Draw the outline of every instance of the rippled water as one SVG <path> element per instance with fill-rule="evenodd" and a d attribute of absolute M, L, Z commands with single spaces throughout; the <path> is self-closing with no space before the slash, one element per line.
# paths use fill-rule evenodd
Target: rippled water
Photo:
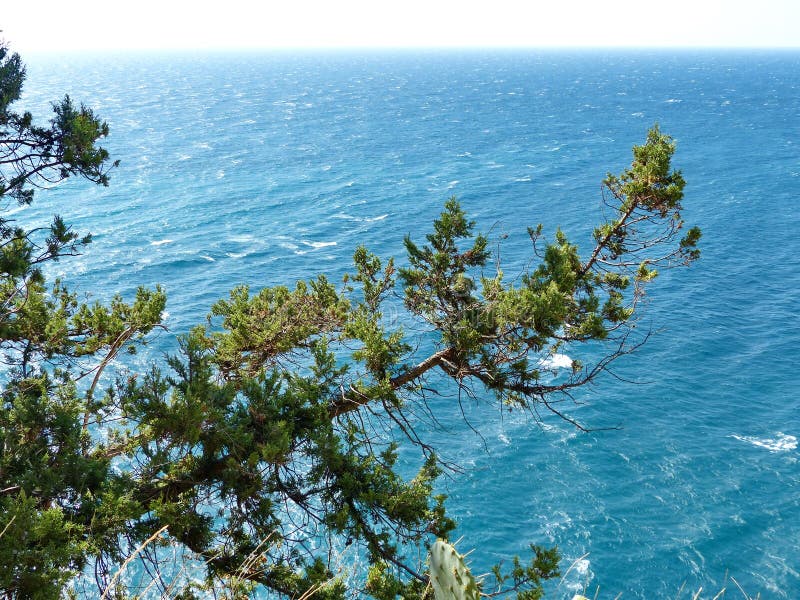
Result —
<path fill-rule="evenodd" d="M 502 237 L 506 274 L 523 265 L 530 250 L 524 226 L 542 222 L 551 233 L 558 224 L 574 239 L 585 243 L 601 208 L 599 180 L 630 163 L 630 149 L 656 120 L 679 142 L 675 162 L 688 181 L 685 217 L 703 228 L 703 259 L 690 270 L 667 274 L 653 287 L 647 321 L 659 333 L 618 372 L 632 383 L 609 379 L 580 396 L 587 404 L 571 412 L 588 426 L 620 428 L 585 434 L 547 416 L 540 425 L 522 415 L 499 415 L 496 408 L 467 402 L 467 418 L 483 435 L 472 434 L 458 410 L 441 405 L 442 445 L 467 471 L 444 482 L 466 547 L 480 546 L 475 561 L 502 559 L 534 542 L 558 545 L 572 571 L 550 597 L 568 597 L 583 586 L 605 598 L 676 598 L 681 586 L 719 590 L 730 573 L 752 597 L 800 597 L 800 504 L 798 347 L 800 342 L 797 308 L 800 285 L 800 56 L 796 53 L 408 53 L 30 57 L 25 103 L 39 113 L 65 91 L 95 108 L 111 125 L 110 151 L 123 162 L 107 190 L 72 182 L 46 194 L 18 218 L 33 221 L 56 210 L 79 229 L 96 234 L 88 254 L 57 266 L 74 286 L 106 296 L 161 282 L 170 294 L 168 326 L 176 334 L 203 320 L 210 304 L 240 282 L 258 288 L 325 273 L 337 278 L 347 267 L 354 247 L 361 242 L 382 256 L 402 256 L 403 235 L 421 236 L 448 196 L 455 194 L 493 241 Z M 156 348 L 175 347 L 170 335 L 163 335 Z"/>

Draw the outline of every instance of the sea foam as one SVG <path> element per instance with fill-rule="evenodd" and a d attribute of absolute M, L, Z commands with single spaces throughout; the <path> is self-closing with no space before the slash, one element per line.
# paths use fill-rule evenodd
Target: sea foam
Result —
<path fill-rule="evenodd" d="M 785 434 L 777 431 L 774 437 L 741 436 L 733 433 L 731 437 L 741 441 L 746 442 L 758 447 L 764 448 L 773 453 L 791 451 L 796 449 L 798 445 L 798 441 L 796 436 Z"/>

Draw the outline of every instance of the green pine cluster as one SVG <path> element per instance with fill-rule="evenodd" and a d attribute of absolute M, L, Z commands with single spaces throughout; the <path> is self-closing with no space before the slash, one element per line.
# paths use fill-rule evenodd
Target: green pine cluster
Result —
<path fill-rule="evenodd" d="M 639 345 L 633 332 L 640 298 L 658 270 L 696 260 L 699 230 L 682 231 L 683 178 L 670 166 L 674 142 L 654 126 L 643 145 L 635 147 L 632 167 L 604 183 L 609 220 L 596 227 L 592 249 L 586 256 L 559 231 L 551 242 L 543 239 L 541 226 L 528 231 L 536 261 L 518 277 L 506 279 L 486 237 L 479 235 L 458 202 L 450 198 L 423 243 L 406 238 L 406 266 L 398 267 L 361 247 L 355 250 L 353 270 L 339 285 L 324 278 L 252 292 L 241 286 L 211 308 L 208 322 L 181 336 L 179 354 L 107 384 L 102 376 L 122 352 L 135 351 L 160 324 L 166 300 L 163 291 L 140 289 L 134 299 L 85 304 L 61 281 L 46 283 L 42 266 L 80 252 L 92 239 L 77 234 L 58 217 L 41 229 L 23 230 L 9 217 L 0 216 L 0 349 L 4 363 L 0 410 L 0 594 L 7 598 L 58 598 L 69 594 L 76 582 L 91 580 L 98 596 L 121 598 L 138 593 L 120 583 L 134 559 L 152 576 L 155 593 L 178 598 L 202 597 L 214 589 L 235 598 L 265 589 L 284 598 L 340 599 L 357 592 L 380 600 L 433 597 L 427 551 L 437 538 L 446 540 L 455 528 L 436 485 L 444 467 L 435 440 L 421 436 L 415 416 L 431 391 L 486 390 L 485 399 L 521 409 L 548 409 L 583 428 L 557 404 Z M 32 115 L 12 111 L 26 76 L 20 57 L 0 44 L 0 196 L 6 205 L 32 202 L 35 189 L 76 175 L 105 186 L 112 163 L 100 143 L 109 129 L 91 110 L 66 98 L 54 104 L 49 126 L 36 125 Z M 558 552 L 533 546 L 529 563 L 510 559 L 507 569 L 495 569 L 496 588 L 480 581 L 472 591 L 528 599 L 541 597 L 543 581 L 558 575 Z M 599 359 L 574 363 L 564 378 L 548 375 L 547 359 L 565 350 L 578 357 L 583 346 L 606 349 Z M 422 344 L 384 316 L 402 303 L 406 322 L 418 322 L 431 336 Z M 406 446 L 418 450 L 415 472 L 399 459 Z M 180 550 L 186 577 L 166 566 Z M 337 556 L 350 556 L 361 569 L 337 562 Z"/>

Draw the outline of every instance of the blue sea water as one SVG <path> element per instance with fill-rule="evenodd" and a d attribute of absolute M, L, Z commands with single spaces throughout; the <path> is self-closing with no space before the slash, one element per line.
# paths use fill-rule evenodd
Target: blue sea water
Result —
<path fill-rule="evenodd" d="M 492 241 L 501 239 L 505 273 L 520 270 L 531 256 L 525 226 L 542 222 L 550 233 L 558 226 L 585 248 L 601 210 L 600 180 L 630 164 L 630 149 L 655 121 L 679 142 L 675 162 L 687 180 L 685 218 L 703 229 L 702 260 L 690 269 L 665 273 L 650 290 L 646 322 L 657 334 L 612 377 L 583 392 L 570 414 L 599 431 L 585 434 L 549 415 L 502 414 L 489 403 L 467 402 L 467 419 L 482 435 L 473 434 L 456 406 L 439 405 L 441 444 L 465 471 L 443 480 L 465 549 L 475 547 L 475 570 L 524 550 L 529 542 L 559 546 L 568 575 L 548 596 L 568 599 L 577 589 L 604 598 L 682 598 L 702 586 L 710 598 L 725 585 L 738 598 L 731 576 L 754 598 L 800 598 L 800 388 L 798 384 L 800 267 L 800 54 L 793 52 L 478 52 L 407 52 L 29 56 L 24 105 L 40 115 L 65 92 L 95 108 L 110 124 L 109 151 L 122 162 L 106 190 L 73 181 L 47 193 L 17 217 L 33 223 L 56 211 L 80 231 L 91 231 L 96 239 L 86 255 L 57 264 L 55 271 L 75 288 L 130 296 L 138 285 L 164 284 L 169 294 L 167 325 L 153 352 L 175 347 L 173 335 L 203 321 L 211 304 L 239 282 L 255 288 L 296 281 L 323 272 L 336 279 L 345 271 L 356 244 L 365 244 L 379 255 L 402 257 L 402 239 L 408 232 L 420 239 L 448 196 L 455 194 Z"/>

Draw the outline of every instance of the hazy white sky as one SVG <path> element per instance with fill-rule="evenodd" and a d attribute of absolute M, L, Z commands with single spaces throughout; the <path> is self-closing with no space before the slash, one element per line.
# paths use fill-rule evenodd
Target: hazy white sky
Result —
<path fill-rule="evenodd" d="M 74 0 L 70 2 L 46 0 L 8 0 L 0 10 L 0 33 L 16 51 L 109 49 L 323 47 L 453 47 L 520 46 L 538 47 L 613 46 L 669 46 L 800 47 L 800 0 L 548 0 L 356 0 L 218 0 L 212 3 L 205 0 Z"/>

